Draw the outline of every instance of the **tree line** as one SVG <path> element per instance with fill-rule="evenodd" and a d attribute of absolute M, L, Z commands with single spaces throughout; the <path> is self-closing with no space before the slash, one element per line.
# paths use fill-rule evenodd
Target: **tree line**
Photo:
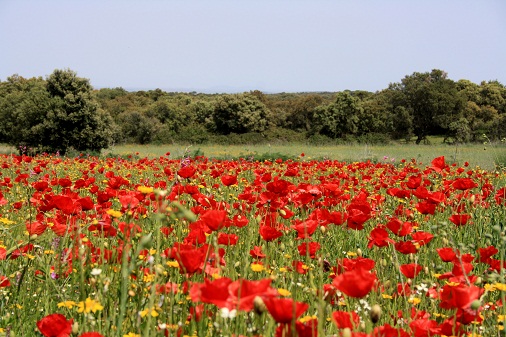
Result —
<path fill-rule="evenodd" d="M 238 94 L 214 94 L 165 92 L 159 89 L 154 90 L 129 92 L 121 88 L 93 89 L 88 79 L 79 77 L 71 69 L 57 70 L 46 77 L 26 78 L 14 75 L 0 82 L 0 142 L 12 145 L 24 152 L 58 152 L 64 155 L 70 148 L 79 151 L 99 151 L 113 144 L 130 143 L 147 144 L 190 143 L 195 144 L 210 143 L 227 144 L 273 142 L 305 142 L 313 144 L 344 142 L 378 143 L 399 140 L 424 143 L 430 135 L 444 136 L 447 142 L 478 142 L 485 133 L 490 140 L 506 138 L 506 87 L 498 81 L 484 81 L 479 84 L 466 80 L 452 81 L 444 71 L 436 69 L 425 73 L 415 72 L 377 92 L 357 91 L 267 94 L 257 90 Z"/>

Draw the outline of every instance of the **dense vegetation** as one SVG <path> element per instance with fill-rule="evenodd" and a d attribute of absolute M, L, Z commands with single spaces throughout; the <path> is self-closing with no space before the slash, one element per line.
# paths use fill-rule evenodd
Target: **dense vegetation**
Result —
<path fill-rule="evenodd" d="M 313 93 L 288 93 L 266 94 L 257 90 L 239 94 L 170 93 L 159 90 L 129 92 L 121 88 L 93 90 L 88 80 L 78 77 L 72 70 L 56 70 L 45 79 L 41 77 L 26 79 L 15 74 L 0 83 L 0 142 L 15 146 L 23 151 L 44 152 L 65 152 L 71 148 L 81 151 L 102 149 L 112 144 L 136 143 L 141 144 L 202 143 L 229 144 L 291 142 L 304 142 L 312 144 L 324 144 L 345 142 L 384 143 L 393 140 L 407 140 L 416 139 L 416 143 L 426 142 L 429 135 L 444 135 L 446 142 L 470 142 L 480 140 L 484 133 L 490 139 L 506 138 L 506 87 L 497 81 L 474 83 L 468 80 L 451 81 L 443 70 L 436 70 L 423 73 L 414 73 L 378 92 L 356 91 Z"/>

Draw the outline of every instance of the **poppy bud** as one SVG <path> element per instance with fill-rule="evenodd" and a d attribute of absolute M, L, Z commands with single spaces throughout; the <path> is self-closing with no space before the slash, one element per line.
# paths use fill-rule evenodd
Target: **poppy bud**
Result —
<path fill-rule="evenodd" d="M 263 300 L 260 296 L 256 296 L 253 301 L 254 307 L 255 312 L 260 315 L 261 314 L 266 311 L 267 311 L 267 308 Z"/>
<path fill-rule="evenodd" d="M 326 227 L 324 226 L 320 226 L 320 231 L 323 233 L 327 232 L 326 231 Z"/>
<path fill-rule="evenodd" d="M 379 320 L 381 316 L 382 311 L 380 306 L 377 304 L 376 304 L 372 306 L 370 313 L 370 318 L 372 323 L 377 323 Z"/>
<path fill-rule="evenodd" d="M 73 334 L 77 334 L 79 331 L 79 325 L 77 321 L 73 323 L 72 328 L 72 332 Z"/>
<path fill-rule="evenodd" d="M 479 300 L 474 300 L 471 304 L 470 308 L 475 311 L 479 309 L 481 305 L 481 301 Z"/>
<path fill-rule="evenodd" d="M 350 337 L 352 336 L 351 329 L 347 327 L 343 329 L 341 336 L 344 337 Z"/>
<path fill-rule="evenodd" d="M 357 255 L 358 257 L 362 257 L 362 251 L 359 247 L 357 250 Z"/>

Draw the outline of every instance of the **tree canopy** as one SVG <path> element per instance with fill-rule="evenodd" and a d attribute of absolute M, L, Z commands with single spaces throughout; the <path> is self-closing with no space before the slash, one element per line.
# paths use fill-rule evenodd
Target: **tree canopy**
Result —
<path fill-rule="evenodd" d="M 431 135 L 443 136 L 449 142 L 479 141 L 485 133 L 490 140 L 506 138 L 506 86 L 494 80 L 475 83 L 465 79 L 454 81 L 442 70 L 434 69 L 428 72 L 415 72 L 377 92 L 357 91 L 298 93 L 264 93 L 258 90 L 235 94 L 210 94 L 165 92 L 160 89 L 130 92 L 122 88 L 105 88 L 94 91 L 88 79 L 80 78 L 73 70 L 56 70 L 48 76 L 28 79 L 15 75 L 0 83 L 0 142 L 35 151 L 59 152 L 64 153 L 71 148 L 80 151 L 98 151 L 113 143 L 173 143 L 196 144 L 207 142 L 244 144 L 248 143 L 285 141 L 316 142 L 383 142 L 391 140 L 411 141 L 414 135 L 416 143 L 424 142 Z"/>

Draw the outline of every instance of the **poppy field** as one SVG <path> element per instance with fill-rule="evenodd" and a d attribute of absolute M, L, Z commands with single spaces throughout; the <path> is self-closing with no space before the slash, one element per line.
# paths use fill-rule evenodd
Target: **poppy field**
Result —
<path fill-rule="evenodd" d="M 103 336 L 372 336 L 376 337 L 475 336 L 502 336 L 505 311 L 506 173 L 450 164 L 442 157 L 434 158 L 429 165 L 421 165 L 414 160 L 380 163 L 306 159 L 303 153 L 296 159 L 268 161 L 210 159 L 205 157 L 173 159 L 169 153 L 157 158 L 118 158 L 0 155 L 0 336 L 98 337 Z"/>

